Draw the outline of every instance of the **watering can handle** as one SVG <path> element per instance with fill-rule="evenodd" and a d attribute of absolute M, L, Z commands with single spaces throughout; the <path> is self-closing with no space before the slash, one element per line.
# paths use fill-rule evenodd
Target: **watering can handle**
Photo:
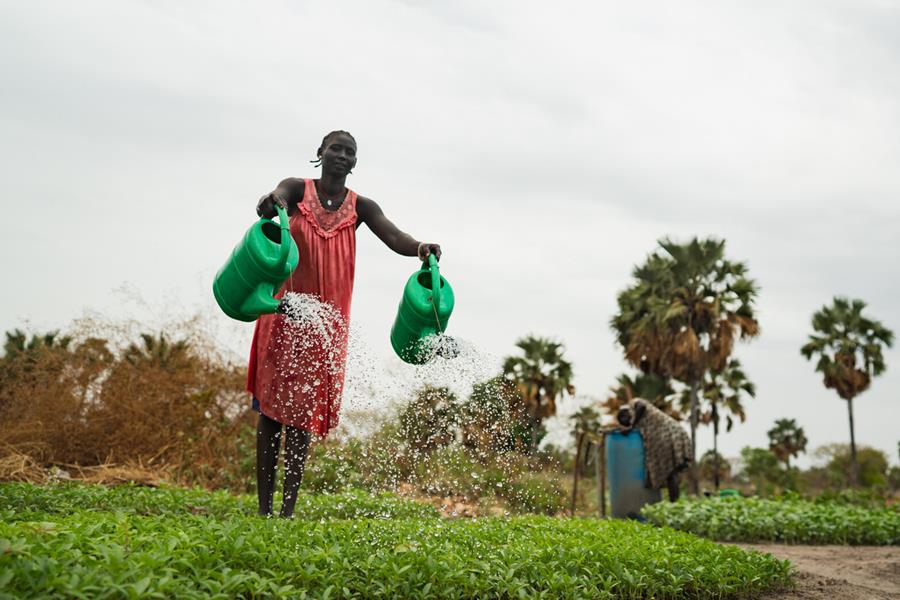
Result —
<path fill-rule="evenodd" d="M 429 253 L 428 258 L 429 268 L 431 273 L 432 285 L 432 301 L 436 311 L 439 307 L 440 303 L 441 285 L 441 279 L 437 260 L 433 253 Z"/>
<path fill-rule="evenodd" d="M 289 226 L 289 219 L 286 210 L 277 204 L 275 207 L 278 214 L 281 233 L 280 253 L 279 255 L 278 264 L 282 266 L 286 264 L 288 259 L 291 245 L 289 242 L 290 231 Z"/>

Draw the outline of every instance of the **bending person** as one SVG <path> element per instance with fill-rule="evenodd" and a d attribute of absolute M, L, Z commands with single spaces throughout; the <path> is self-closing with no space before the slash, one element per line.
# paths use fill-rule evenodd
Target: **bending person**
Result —
<path fill-rule="evenodd" d="M 645 486 L 652 489 L 661 489 L 664 485 L 668 489 L 670 501 L 675 502 L 680 495 L 679 482 L 679 473 L 688 467 L 693 458 L 689 435 L 676 420 L 645 400 L 636 398 L 628 405 L 620 409 L 617 415 L 618 422 L 625 428 L 638 428 L 643 439 L 645 454 Z"/>

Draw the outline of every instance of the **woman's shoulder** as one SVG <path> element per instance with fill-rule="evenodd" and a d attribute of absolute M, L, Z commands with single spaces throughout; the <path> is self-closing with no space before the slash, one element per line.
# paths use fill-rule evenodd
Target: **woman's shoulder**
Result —
<path fill-rule="evenodd" d="M 356 211 L 361 220 L 365 220 L 367 216 L 370 216 L 381 211 L 380 207 L 375 201 L 370 198 L 357 194 L 356 201 Z"/>
<path fill-rule="evenodd" d="M 290 177 L 281 181 L 278 185 L 278 189 L 288 193 L 292 200 L 297 201 L 302 198 L 305 191 L 305 178 Z"/>

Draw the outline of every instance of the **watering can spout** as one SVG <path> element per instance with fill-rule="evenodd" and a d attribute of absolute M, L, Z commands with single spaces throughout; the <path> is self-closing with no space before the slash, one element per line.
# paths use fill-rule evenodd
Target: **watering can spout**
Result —
<path fill-rule="evenodd" d="M 441 285 L 441 279 L 437 260 L 433 253 L 428 255 L 429 268 L 431 275 L 432 287 L 431 285 L 432 301 L 436 312 L 440 309 Z"/>
<path fill-rule="evenodd" d="M 289 221 L 286 210 L 280 206 L 275 205 L 278 213 L 281 234 L 280 241 L 280 252 L 277 261 L 277 269 L 280 270 L 284 268 L 290 256 L 291 240 Z"/>

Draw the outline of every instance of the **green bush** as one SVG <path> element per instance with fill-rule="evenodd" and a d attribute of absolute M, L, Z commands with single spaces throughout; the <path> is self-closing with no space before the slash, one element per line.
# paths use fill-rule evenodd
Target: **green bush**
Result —
<path fill-rule="evenodd" d="M 741 460 L 742 468 L 740 474 L 741 479 L 745 480 L 752 484 L 756 494 L 763 496 L 774 496 L 784 490 L 792 490 L 797 488 L 797 477 L 796 470 L 784 468 L 773 452 L 769 449 L 745 447 L 741 452 Z"/>
<path fill-rule="evenodd" d="M 851 452 L 848 444 L 829 444 L 818 448 L 815 452 L 815 456 L 825 463 L 824 470 L 827 483 L 833 489 L 841 489 L 846 486 L 850 479 L 851 465 Z M 857 446 L 857 460 L 859 467 L 859 485 L 864 488 L 886 488 L 888 483 L 888 459 L 884 452 L 867 446 Z"/>
<path fill-rule="evenodd" d="M 501 485 L 497 495 L 502 497 L 513 512 L 522 513 L 533 513 L 551 515 L 556 515 L 565 507 L 566 494 L 561 487 L 561 483 L 555 479 L 549 479 L 542 474 L 530 473 L 524 473 L 515 478 Z"/>
<path fill-rule="evenodd" d="M 412 476 L 413 464 L 411 453 L 399 442 L 398 424 L 386 423 L 372 435 L 363 439 L 350 439 L 345 442 L 323 442 L 315 445 L 310 449 L 301 489 L 317 492 L 334 492 L 351 489 L 362 489 L 370 491 L 394 491 L 400 483 L 408 480 Z"/>
<path fill-rule="evenodd" d="M 118 489 L 108 492 L 87 486 L 48 487 L 0 486 L 4 518 L 0 524 L 0 588 L 7 597 L 169 598 L 248 597 L 335 598 L 711 598 L 757 593 L 790 583 L 790 564 L 767 555 L 715 544 L 688 534 L 629 522 L 528 517 L 446 521 L 432 516 L 325 520 L 341 504 L 365 504 L 364 493 L 344 501 L 335 496 L 320 496 L 322 504 L 297 520 L 267 519 L 231 511 L 194 514 L 169 510 L 149 515 L 130 510 L 136 506 L 175 506 L 188 497 L 198 505 L 226 507 L 253 502 L 249 498 L 234 500 L 216 493 L 209 501 L 198 491 Z M 42 499 L 39 504 L 56 510 L 21 513 L 17 508 L 31 496 Z"/>
<path fill-rule="evenodd" d="M 676 503 L 660 503 L 644 507 L 642 514 L 655 524 L 662 525 L 721 541 L 758 542 L 775 542 L 800 544 L 900 545 L 900 511 L 886 508 L 877 509 L 826 501 L 816 503 L 798 499 L 769 500 L 765 499 L 732 497 L 701 500 L 683 500 Z"/>
<path fill-rule="evenodd" d="M 415 465 L 413 482 L 425 493 L 438 496 L 458 496 L 471 500 L 476 500 L 485 496 L 493 495 L 497 489 L 498 484 L 502 485 L 508 475 L 495 464 L 483 464 L 460 446 L 450 446 L 436 451 L 418 461 Z"/>
<path fill-rule="evenodd" d="M 496 457 L 491 461 L 479 460 L 464 448 L 453 446 L 435 451 L 416 465 L 416 474 L 413 480 L 424 493 L 439 496 L 458 496 L 470 501 L 475 501 L 485 498 L 499 499 L 511 512 L 556 515 L 564 506 L 566 496 L 557 477 L 530 470 L 533 466 L 526 457 L 512 453 Z"/>
<path fill-rule="evenodd" d="M 420 390 L 399 415 L 400 433 L 407 447 L 412 451 L 424 454 L 448 445 L 456 439 L 460 409 L 455 395 L 445 387 L 438 388 L 427 386 Z"/>
<path fill-rule="evenodd" d="M 363 487 L 364 478 L 359 469 L 358 461 L 359 453 L 359 442 L 354 439 L 345 444 L 320 443 L 312 446 L 308 455 L 301 487 L 307 491 L 333 493 L 344 490 Z"/>
<path fill-rule="evenodd" d="M 869 508 L 887 508 L 888 506 L 886 495 L 874 489 L 861 490 L 855 489 L 846 489 L 838 491 L 834 491 L 826 490 L 811 500 L 818 504 L 824 504 L 831 503 L 864 507 Z M 893 505 L 893 510 L 900 510 L 900 505 Z"/>

